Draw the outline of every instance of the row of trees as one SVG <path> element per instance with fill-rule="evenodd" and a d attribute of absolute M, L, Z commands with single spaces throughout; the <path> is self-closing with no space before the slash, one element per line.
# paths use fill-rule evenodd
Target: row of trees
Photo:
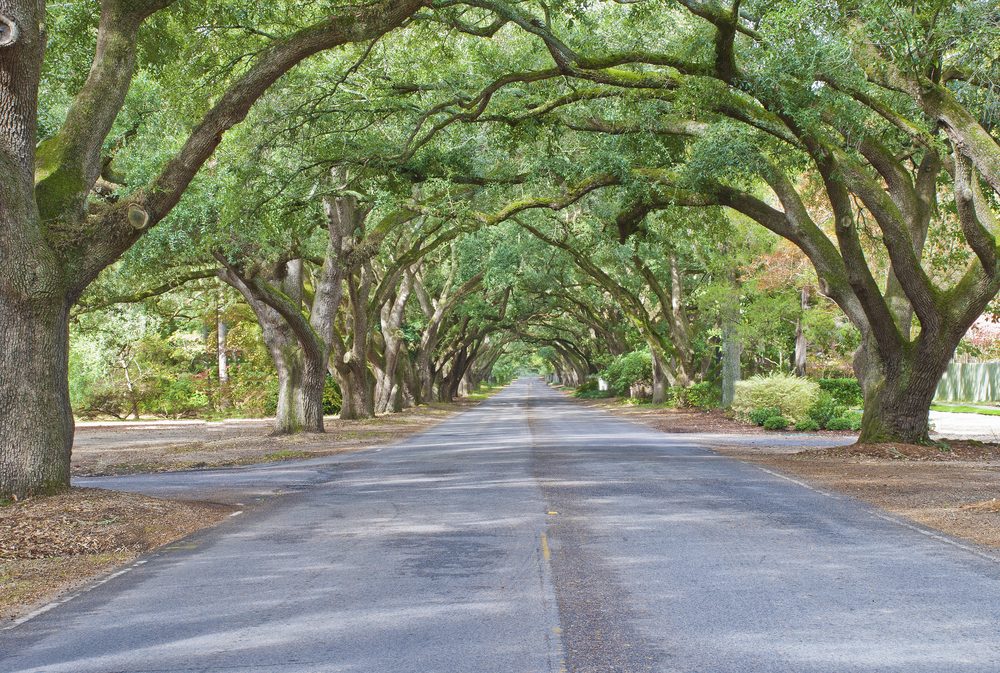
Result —
<path fill-rule="evenodd" d="M 799 307 L 823 305 L 836 350 L 851 344 L 840 315 L 858 334 L 854 369 L 866 393 L 862 441 L 926 441 L 927 410 L 938 380 L 966 330 L 987 308 L 1000 287 L 994 232 L 1000 173 L 996 123 L 997 8 L 991 2 L 833 2 L 822 6 L 793 2 L 510 2 L 483 0 L 310 5 L 280 2 L 251 10 L 223 0 L 192 7 L 161 0 L 104 0 L 99 7 L 32 2 L 0 3 L 0 219 L 5 233 L 0 248 L 0 492 L 21 494 L 65 487 L 73 426 L 67 381 L 68 322 L 76 304 L 95 306 L 211 273 L 239 293 L 255 314 L 279 379 L 281 430 L 320 429 L 323 382 L 330 371 L 341 385 L 347 417 L 455 392 L 467 371 L 484 372 L 528 343 L 553 348 L 578 377 L 595 369 L 602 357 L 645 346 L 651 354 L 653 394 L 718 376 L 725 392 L 757 352 L 748 304 L 768 295 L 745 290 L 761 257 L 786 254 L 765 231 L 792 246 Z M 801 320 L 792 365 L 802 368 L 810 324 Z M 404 346 L 400 333 L 420 313 L 421 344 Z M 448 304 L 456 319 L 434 328 L 434 316 Z"/>

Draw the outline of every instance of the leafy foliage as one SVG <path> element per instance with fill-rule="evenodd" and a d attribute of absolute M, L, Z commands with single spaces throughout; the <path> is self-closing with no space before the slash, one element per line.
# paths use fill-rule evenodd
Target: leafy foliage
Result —
<path fill-rule="evenodd" d="M 631 387 L 637 385 L 649 385 L 652 381 L 651 377 L 652 365 L 651 354 L 647 351 L 634 351 L 617 357 L 602 371 L 602 377 L 608 381 L 609 387 L 614 393 L 620 396 L 627 396 Z"/>
<path fill-rule="evenodd" d="M 863 393 L 860 385 L 857 379 L 853 378 L 824 378 L 817 381 L 821 389 L 828 394 L 839 404 L 845 407 L 852 408 L 860 407 L 863 403 Z"/>
<path fill-rule="evenodd" d="M 773 373 L 769 375 L 758 375 L 737 383 L 733 409 L 737 417 L 749 420 L 751 410 L 766 408 L 779 410 L 781 415 L 793 423 L 808 418 L 808 412 L 817 399 L 820 390 L 818 384 L 807 379 L 781 373 Z"/>

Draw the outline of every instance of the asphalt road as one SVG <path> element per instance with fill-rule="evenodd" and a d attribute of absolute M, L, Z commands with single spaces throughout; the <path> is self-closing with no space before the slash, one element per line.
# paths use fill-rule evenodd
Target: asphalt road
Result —
<path fill-rule="evenodd" d="M 665 435 L 574 403 L 535 380 L 519 382 L 480 406 L 393 447 L 300 463 L 264 467 L 86 481 L 162 495 L 210 495 L 248 505 L 244 514 L 155 554 L 137 567 L 0 634 L 0 671 L 100 672 L 461 673 L 673 673 L 866 672 L 935 673 L 1000 671 L 1000 559 L 886 516 L 848 498 L 827 495 L 757 467 L 714 454 L 680 435 Z"/>

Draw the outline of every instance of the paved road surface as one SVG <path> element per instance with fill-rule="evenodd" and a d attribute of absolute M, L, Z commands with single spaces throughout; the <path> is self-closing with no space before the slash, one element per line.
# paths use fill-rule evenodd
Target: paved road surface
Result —
<path fill-rule="evenodd" d="M 245 514 L 154 555 L 147 562 L 0 635 L 0 671 L 71 673 L 167 672 L 394 673 L 711 673 L 1000 672 L 1000 562 L 989 554 L 898 522 L 847 498 L 830 496 L 738 461 L 572 402 L 537 381 L 520 381 L 490 401 L 427 432 L 385 450 L 262 468 L 87 481 L 154 493 L 206 493 L 225 484 L 224 498 L 248 501 Z M 288 493 L 253 505 L 255 497 L 276 490 Z"/>

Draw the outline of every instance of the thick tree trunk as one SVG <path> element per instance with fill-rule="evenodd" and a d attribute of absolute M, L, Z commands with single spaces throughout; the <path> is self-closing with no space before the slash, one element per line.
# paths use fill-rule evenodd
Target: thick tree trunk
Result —
<path fill-rule="evenodd" d="M 954 352 L 954 348 L 937 344 L 931 347 L 919 340 L 897 362 L 887 363 L 881 361 L 870 345 L 863 344 L 855 358 L 855 370 L 864 392 L 864 408 L 859 443 L 899 442 L 921 444 L 929 442 L 929 410 L 939 383 Z"/>
<path fill-rule="evenodd" d="M 670 386 L 668 378 L 666 374 L 666 368 L 659 355 L 654 352 L 652 359 L 652 404 L 659 404 L 666 403 L 668 391 Z"/>
<path fill-rule="evenodd" d="M 375 414 L 374 403 L 374 386 L 364 364 L 358 366 L 353 361 L 340 369 L 342 384 L 342 407 L 340 415 L 341 420 L 352 420 L 372 418 Z"/>
<path fill-rule="evenodd" d="M 415 396 L 422 400 L 418 403 L 423 403 L 432 400 L 434 395 L 434 382 L 435 376 L 432 369 L 430 352 L 421 348 L 418 352 L 414 367 L 419 385 L 419 393 Z"/>
<path fill-rule="evenodd" d="M 69 487 L 71 450 L 74 426 L 68 391 L 68 302 L 57 298 L 21 302 L 0 294 L 0 495 L 21 497 L 60 491 Z"/>
<path fill-rule="evenodd" d="M 326 370 L 322 363 L 312 362 L 304 356 L 299 348 L 292 347 L 275 360 L 279 383 L 279 389 L 274 434 L 292 434 L 300 432 L 324 432 L 323 411 L 323 398 Z"/>
<path fill-rule="evenodd" d="M 355 410 L 356 395 L 352 391 L 352 378 L 344 371 L 335 367 L 331 367 L 330 372 L 337 382 L 341 392 L 341 408 L 339 414 L 340 420 L 349 420 L 357 418 Z"/>

